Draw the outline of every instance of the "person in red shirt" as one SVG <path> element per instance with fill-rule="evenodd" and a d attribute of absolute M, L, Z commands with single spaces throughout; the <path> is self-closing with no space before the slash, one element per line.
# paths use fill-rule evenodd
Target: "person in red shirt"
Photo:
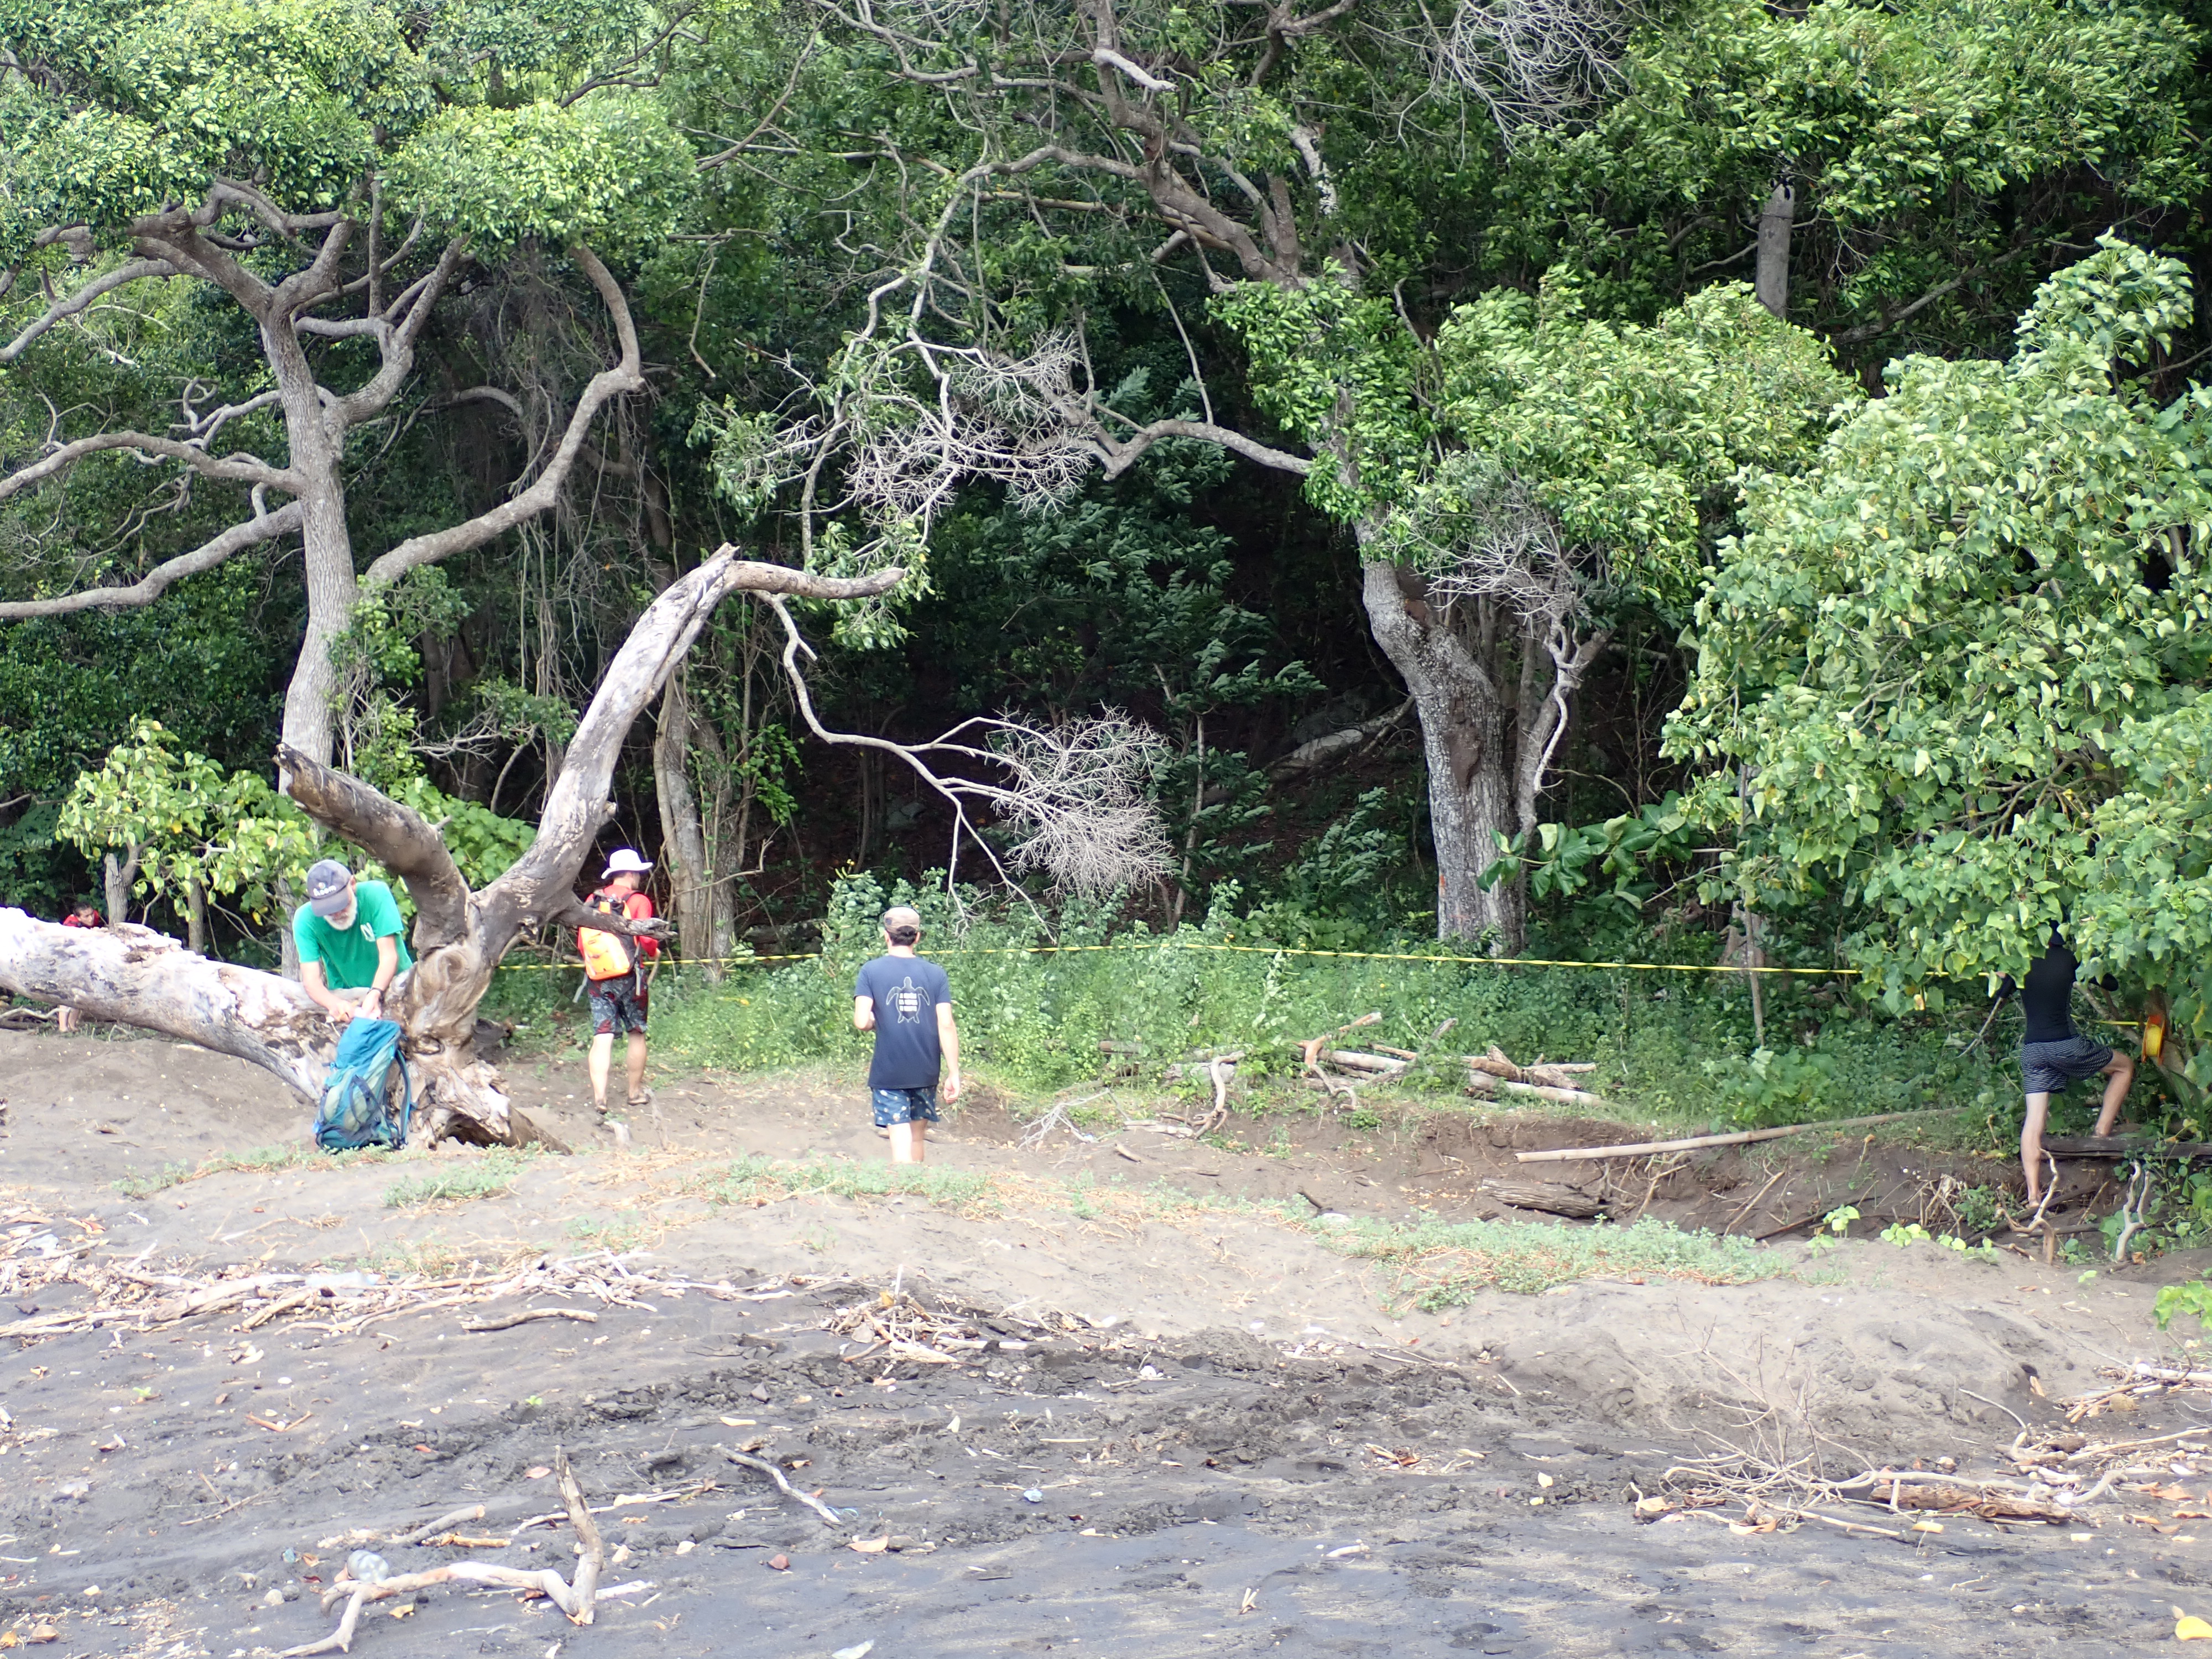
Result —
<path fill-rule="evenodd" d="M 596 929 L 579 928 L 578 945 L 585 963 L 594 1034 L 589 1056 L 589 1073 L 595 1109 L 605 1115 L 613 1042 L 617 1031 L 627 1035 L 627 1103 L 634 1109 L 651 1103 L 644 1081 L 647 1055 L 648 981 L 644 966 L 659 957 L 659 944 L 652 939 L 635 939 Z M 614 852 L 603 872 L 602 884 L 586 902 L 588 907 L 641 921 L 655 916 L 653 901 L 640 889 L 653 866 L 633 848 L 623 848 Z"/>
<path fill-rule="evenodd" d="M 70 915 L 63 918 L 60 926 L 74 928 L 98 928 L 105 925 L 98 908 L 89 897 L 81 897 L 76 902 Z M 57 1007 L 56 1028 L 62 1033 L 72 1033 L 79 1029 L 81 1017 L 75 1007 L 65 1005 Z"/>

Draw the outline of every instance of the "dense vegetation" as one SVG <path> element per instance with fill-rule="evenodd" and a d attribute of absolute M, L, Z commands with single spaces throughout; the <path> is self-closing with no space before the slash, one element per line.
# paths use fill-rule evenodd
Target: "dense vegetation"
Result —
<path fill-rule="evenodd" d="M 422 808 L 482 882 L 522 848 L 586 697 L 641 607 L 720 544 L 836 574 L 907 568 L 885 600 L 799 611 L 824 724 L 912 741 L 1000 712 L 1042 726 L 1115 708 L 1159 735 L 1148 779 L 1168 853 L 1149 884 L 940 913 L 945 943 L 1160 942 L 1713 963 L 1749 931 L 1772 961 L 1850 972 L 1772 983 L 1755 1012 L 1741 981 L 1190 951 L 966 959 L 965 1015 L 992 1064 L 1038 1089 L 1094 1073 L 1101 1040 L 1267 1052 L 1372 1007 L 1407 1044 L 1451 1017 L 1511 1050 L 1591 1057 L 1654 1109 L 1760 1121 L 1951 1098 L 2012 1111 L 2002 1030 L 1961 1059 L 1988 986 L 2064 915 L 2126 1018 L 2151 995 L 2175 1008 L 2174 1115 L 2192 1112 L 2212 1008 L 2207 441 L 2203 19 L 2166 0 L 1405 3 L 643 0 L 0 0 L 0 900 L 50 915 L 88 891 L 240 960 L 271 960 L 281 896 L 318 834 L 270 784 L 279 736 Z M 667 998 L 666 1039 L 695 1056 L 769 1065 L 846 1054 L 835 993 L 869 905 L 948 863 L 948 806 L 886 752 L 822 743 L 795 707 L 776 615 L 726 606 L 631 744 L 608 836 L 655 855 L 690 957 L 825 950 Z"/>

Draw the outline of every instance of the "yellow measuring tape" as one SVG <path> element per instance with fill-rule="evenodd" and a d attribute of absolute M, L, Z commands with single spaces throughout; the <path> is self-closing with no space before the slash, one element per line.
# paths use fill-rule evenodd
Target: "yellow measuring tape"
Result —
<path fill-rule="evenodd" d="M 1154 945 L 1040 945 L 1024 947 L 956 947 L 916 953 L 926 957 L 980 954 L 1036 955 L 1109 951 L 1131 952 L 1207 951 L 1431 963 L 1741 975 L 1747 972 L 1783 975 L 1859 976 L 1860 970 L 1845 968 L 1808 968 L 1764 966 L 1753 969 L 1722 964 L 1690 964 L 1327 950 L 1276 946 L 1164 940 Z M 722 959 L 722 967 L 821 959 L 822 952 L 734 957 Z M 581 965 L 574 963 L 502 963 L 499 971 L 574 971 Z"/>

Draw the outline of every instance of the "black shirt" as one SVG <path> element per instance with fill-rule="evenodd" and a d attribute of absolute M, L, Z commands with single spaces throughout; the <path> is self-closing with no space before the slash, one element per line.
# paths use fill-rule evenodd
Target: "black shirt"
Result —
<path fill-rule="evenodd" d="M 2065 1041 L 2080 1036 L 2071 1017 L 2071 1000 L 2079 964 L 2077 958 L 2055 930 L 2043 956 L 2031 967 L 2021 988 L 2008 975 L 1999 991 L 2000 1000 L 2020 991 L 2025 1018 L 2024 1043 L 2035 1043 Z M 2104 982 L 2109 988 L 2113 982 L 2108 975 Z"/>
<path fill-rule="evenodd" d="M 869 1079 L 871 1089 L 933 1088 L 940 1079 L 941 1052 L 935 1007 L 951 1003 L 947 976 L 940 967 L 927 959 L 885 955 L 865 963 L 856 976 L 854 994 L 872 999 L 875 1018 L 875 1044 Z"/>

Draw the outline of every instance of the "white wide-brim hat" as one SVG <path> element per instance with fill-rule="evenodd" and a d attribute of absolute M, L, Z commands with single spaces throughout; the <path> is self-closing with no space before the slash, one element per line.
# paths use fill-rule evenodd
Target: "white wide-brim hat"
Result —
<path fill-rule="evenodd" d="M 603 880 L 619 873 L 648 873 L 653 866 L 632 848 L 623 848 L 616 850 L 610 858 L 602 874 Z"/>

